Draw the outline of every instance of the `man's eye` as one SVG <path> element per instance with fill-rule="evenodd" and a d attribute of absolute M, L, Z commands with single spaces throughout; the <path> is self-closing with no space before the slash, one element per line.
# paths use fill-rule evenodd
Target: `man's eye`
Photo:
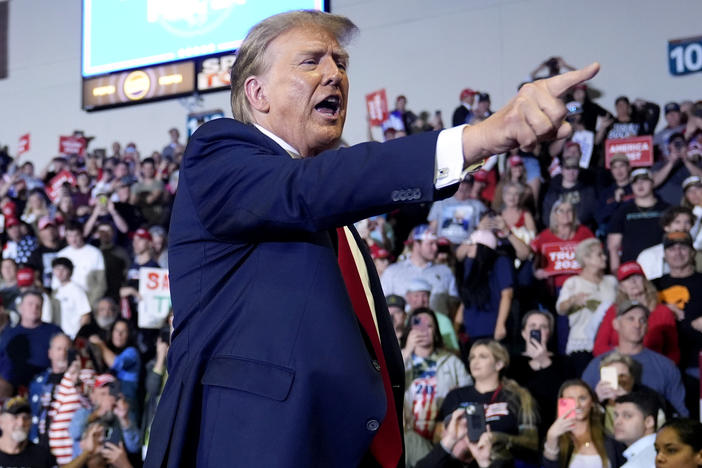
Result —
<path fill-rule="evenodd" d="M 337 65 L 338 68 L 342 70 L 346 70 L 347 64 L 343 62 L 338 62 Z"/>

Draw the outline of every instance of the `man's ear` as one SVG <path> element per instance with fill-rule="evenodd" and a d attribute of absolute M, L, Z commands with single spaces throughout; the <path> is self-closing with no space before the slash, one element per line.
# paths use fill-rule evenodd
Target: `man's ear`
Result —
<path fill-rule="evenodd" d="M 612 322 L 612 327 L 613 327 L 615 331 L 619 332 L 619 318 L 617 317 L 616 316 Z"/>
<path fill-rule="evenodd" d="M 649 415 L 645 417 L 644 422 L 644 428 L 646 433 L 648 434 L 652 434 L 656 432 L 656 419 L 653 415 Z"/>
<path fill-rule="evenodd" d="M 263 113 L 268 113 L 270 106 L 264 90 L 264 83 L 258 76 L 249 76 L 244 83 L 244 90 L 248 101 L 253 110 Z"/>

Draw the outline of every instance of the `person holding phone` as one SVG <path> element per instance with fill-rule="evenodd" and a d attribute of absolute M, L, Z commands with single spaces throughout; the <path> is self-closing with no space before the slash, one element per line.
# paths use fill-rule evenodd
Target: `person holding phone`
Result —
<path fill-rule="evenodd" d="M 526 313 L 522 320 L 521 336 L 525 342 L 524 352 L 511 355 L 511 364 L 507 370 L 507 375 L 525 387 L 531 394 L 538 404 L 540 414 L 539 433 L 542 439 L 547 429 L 556 416 L 555 408 L 552 403 L 557 397 L 558 388 L 562 382 L 574 376 L 571 371 L 564 356 L 553 353 L 549 348 L 555 323 L 553 315 L 545 310 L 531 310 Z"/>
<path fill-rule="evenodd" d="M 538 415 L 535 403 L 529 392 L 514 381 L 503 376 L 505 369 L 509 366 L 510 360 L 507 349 L 496 340 L 484 339 L 475 342 L 470 350 L 469 365 L 474 384 L 452 390 L 446 397 L 438 413 L 434 441 L 440 441 L 448 424 L 447 419 L 456 409 L 474 405 L 484 410 L 485 431 L 490 427 L 491 460 L 507 463 L 517 459 L 533 463 L 537 459 L 538 437 L 536 424 Z"/>
<path fill-rule="evenodd" d="M 446 395 L 455 388 L 471 384 L 472 380 L 463 363 L 456 355 L 446 350 L 439 329 L 435 313 L 429 308 L 421 307 L 414 310 L 410 315 L 405 333 L 401 340 L 403 358 L 405 365 L 405 414 L 411 415 L 407 420 L 413 431 L 430 441 L 433 435 L 436 415 Z"/>
<path fill-rule="evenodd" d="M 542 467 L 547 468 L 567 467 L 574 468 L 614 468 L 620 466 L 627 461 L 622 454 L 624 447 L 609 436 L 605 435 L 603 413 L 597 402 L 597 398 L 593 391 L 583 380 L 573 379 L 562 384 L 558 393 L 558 407 L 562 408 L 556 419 L 548 430 L 543 449 Z"/>

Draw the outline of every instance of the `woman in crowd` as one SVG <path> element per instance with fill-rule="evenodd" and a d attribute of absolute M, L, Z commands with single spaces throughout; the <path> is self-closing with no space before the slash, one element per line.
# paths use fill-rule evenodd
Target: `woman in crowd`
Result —
<path fill-rule="evenodd" d="M 167 234 L 164 228 L 160 226 L 154 226 L 149 229 L 152 239 L 153 258 L 157 261 L 161 268 L 168 268 L 168 257 Z"/>
<path fill-rule="evenodd" d="M 577 376 L 580 375 L 592 358 L 592 352 L 596 333 L 605 312 L 615 300 L 617 283 L 615 276 L 604 274 L 607 267 L 607 260 L 601 242 L 595 238 L 583 240 L 578 244 L 575 250 L 576 261 L 583 267 L 580 273 L 567 279 L 560 291 L 556 305 L 556 309 L 559 315 L 568 317 L 569 331 L 566 347 L 566 352 Z"/>
<path fill-rule="evenodd" d="M 575 246 L 582 240 L 595 236 L 587 227 L 580 225 L 574 211 L 573 205 L 569 201 L 557 200 L 551 210 L 549 220 L 549 227 L 540 232 L 530 245 L 536 256 L 534 276 L 538 279 L 547 280 L 551 289 L 557 292 L 562 286 L 566 279 L 578 273 L 580 266 L 575 262 L 574 253 Z M 567 254 L 565 259 L 548 255 L 549 245 L 557 245 L 563 253 Z"/>
<path fill-rule="evenodd" d="M 658 293 L 655 287 L 645 276 L 642 268 L 637 262 L 631 261 L 621 265 L 616 273 L 619 283 L 615 303 L 608 308 L 597 333 L 593 349 L 593 355 L 598 356 L 615 348 L 618 344 L 618 335 L 612 324 L 615 317 L 617 307 L 625 301 L 636 301 L 646 306 L 651 313 L 648 319 L 648 329 L 644 339 L 644 346 L 666 356 L 678 364 L 680 360 L 680 350 L 678 344 L 677 324 L 674 314 L 667 306 L 658 301 Z"/>
<path fill-rule="evenodd" d="M 523 316 L 521 328 L 521 336 L 526 344 L 523 353 L 511 356 L 511 364 L 507 371 L 507 376 L 518 382 L 528 390 L 537 402 L 540 412 L 539 433 L 542 438 L 556 415 L 552 402 L 556 400 L 559 385 L 573 375 L 568 366 L 565 357 L 551 352 L 549 348 L 550 339 L 553 335 L 555 319 L 550 312 L 543 310 L 530 310 Z"/>
<path fill-rule="evenodd" d="M 695 468 L 702 467 L 702 423 L 689 419 L 673 419 L 664 424 L 658 432 L 654 445 L 657 453 L 655 461 L 656 468 Z"/>
<path fill-rule="evenodd" d="M 90 336 L 90 342 L 96 346 L 107 368 L 116 376 L 120 383 L 120 389 L 131 404 L 132 409 L 137 399 L 138 380 L 140 373 L 141 361 L 139 353 L 137 349 L 134 345 L 129 324 L 124 318 L 118 318 L 112 325 L 109 337 L 107 344 L 96 335 Z"/>
<path fill-rule="evenodd" d="M 470 371 L 474 380 L 474 385 L 454 389 L 447 395 L 439 412 L 434 439 L 436 441 L 440 440 L 445 428 L 444 424 L 456 409 L 463 407 L 468 403 L 474 403 L 485 407 L 485 420 L 490 432 L 491 451 L 490 458 L 493 462 L 498 460 L 507 461 L 514 459 L 532 461 L 536 458 L 538 446 L 537 420 L 538 416 L 534 401 L 529 392 L 514 381 L 503 376 L 504 372 L 509 365 L 509 355 L 505 347 L 495 340 L 484 339 L 476 341 L 470 349 L 469 360 Z"/>
<path fill-rule="evenodd" d="M 698 250 L 702 249 L 702 179 L 697 176 L 690 176 L 684 180 L 682 184 L 683 194 L 683 198 L 681 205 L 691 209 L 695 217 L 694 225 L 691 230 L 691 235 L 694 240 L 693 246 Z"/>
<path fill-rule="evenodd" d="M 460 290 L 463 306 L 456 315 L 455 323 L 464 327 L 471 340 L 482 338 L 494 338 L 498 340 L 505 338 L 507 334 L 506 323 L 513 297 L 513 267 L 509 258 L 496 253 L 497 238 L 491 231 L 479 229 L 471 234 L 468 240 L 457 248 L 456 256 L 459 261 L 464 260 L 464 272 Z"/>
<path fill-rule="evenodd" d="M 41 189 L 36 189 L 31 191 L 26 204 L 24 212 L 21 217 L 21 220 L 26 223 L 32 225 L 34 232 L 33 234 L 38 232 L 37 224 L 39 219 L 49 215 L 49 207 L 46 198 Z"/>
<path fill-rule="evenodd" d="M 410 416 L 406 421 L 412 425 L 411 429 L 426 439 L 432 440 L 436 415 L 444 399 L 450 390 L 473 383 L 463 364 L 458 357 L 445 349 L 435 314 L 430 308 L 420 307 L 411 313 L 408 320 L 409 326 L 401 340 L 403 345 L 402 352 L 405 365 L 405 412 Z"/>
<path fill-rule="evenodd" d="M 548 430 L 543 449 L 543 468 L 567 467 L 572 468 L 616 468 L 621 466 L 625 461 L 613 439 L 605 435 L 602 411 L 597 402 L 597 397 L 586 383 L 578 379 L 565 381 L 559 391 L 559 405 L 561 400 L 570 402 L 574 407 L 558 417 Z"/>
<path fill-rule="evenodd" d="M 536 202 L 533 190 L 531 186 L 527 184 L 527 172 L 525 168 L 524 159 L 517 154 L 507 157 L 505 172 L 502 177 L 500 182 L 496 188 L 492 204 L 493 210 L 500 211 L 504 202 L 504 194 L 503 190 L 505 185 L 512 184 L 518 184 L 523 187 L 523 191 L 520 195 L 521 197 L 519 201 L 520 206 L 526 209 L 532 214 L 536 212 Z"/>

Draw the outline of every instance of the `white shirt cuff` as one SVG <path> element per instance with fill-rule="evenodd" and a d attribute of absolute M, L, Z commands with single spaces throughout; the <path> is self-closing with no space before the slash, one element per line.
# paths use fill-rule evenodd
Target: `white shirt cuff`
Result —
<path fill-rule="evenodd" d="M 460 182 L 462 176 L 464 161 L 463 154 L 462 135 L 465 124 L 455 127 L 443 130 L 439 133 L 436 144 L 435 163 L 435 173 L 434 184 L 436 189 L 441 189 L 450 185 Z"/>

